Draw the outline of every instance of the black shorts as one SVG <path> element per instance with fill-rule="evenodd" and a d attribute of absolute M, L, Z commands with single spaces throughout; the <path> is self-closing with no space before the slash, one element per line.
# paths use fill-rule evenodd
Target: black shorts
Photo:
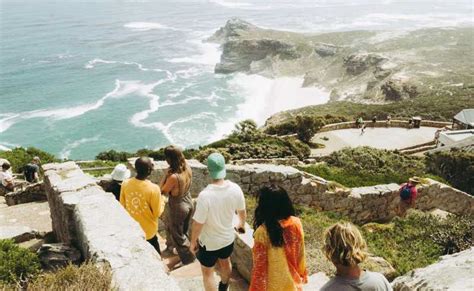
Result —
<path fill-rule="evenodd" d="M 234 243 L 231 244 L 221 249 L 220 249 L 212 251 L 207 251 L 205 247 L 199 245 L 199 249 L 196 255 L 196 257 L 201 264 L 202 265 L 206 267 L 213 267 L 216 263 L 218 259 L 226 259 L 230 257 L 233 251 L 234 247 Z"/>

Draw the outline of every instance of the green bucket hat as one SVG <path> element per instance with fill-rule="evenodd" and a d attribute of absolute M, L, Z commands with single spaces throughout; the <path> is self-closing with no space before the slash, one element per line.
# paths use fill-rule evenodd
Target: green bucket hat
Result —
<path fill-rule="evenodd" d="M 209 172 L 209 173 L 213 180 L 223 179 L 226 177 L 225 160 L 221 153 L 213 153 L 207 157 L 207 165 Z"/>

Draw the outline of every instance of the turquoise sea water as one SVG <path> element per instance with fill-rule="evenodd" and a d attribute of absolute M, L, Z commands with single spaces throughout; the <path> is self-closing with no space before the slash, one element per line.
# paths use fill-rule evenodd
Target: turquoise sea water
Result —
<path fill-rule="evenodd" d="M 301 105 L 327 102 L 327 94 L 324 90 L 300 91 L 297 79 L 272 80 L 258 76 L 234 75 L 214 75 L 213 69 L 220 56 L 219 48 L 215 45 L 201 42 L 232 17 L 239 17 L 262 27 L 308 32 L 319 32 L 362 29 L 400 30 L 434 26 L 472 25 L 472 1 L 220 1 L 60 1 L 38 0 L 22 1 L 0 0 L 0 149 L 18 146 L 36 146 L 65 158 L 85 159 L 94 157 L 98 152 L 109 149 L 133 151 L 143 147 L 156 148 L 172 143 L 189 147 L 203 144 L 228 133 L 234 123 L 245 118 L 254 118 L 261 124 L 271 113 Z M 292 99 L 294 95 L 304 95 L 306 99 L 301 101 Z"/>

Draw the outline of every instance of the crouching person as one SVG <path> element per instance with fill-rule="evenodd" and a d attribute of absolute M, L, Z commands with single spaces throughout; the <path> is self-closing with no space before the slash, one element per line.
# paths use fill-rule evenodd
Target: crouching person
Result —
<path fill-rule="evenodd" d="M 213 267 L 218 263 L 221 279 L 218 289 L 220 291 L 228 290 L 230 276 L 232 271 L 232 267 L 230 257 L 233 251 L 233 247 L 235 236 L 233 221 L 233 217 L 237 211 L 240 221 L 237 229 L 244 229 L 246 216 L 245 201 L 243 193 L 241 189 L 237 184 L 225 179 L 226 173 L 224 157 L 221 154 L 215 153 L 209 156 L 207 160 L 207 165 L 212 182 L 198 195 L 195 212 L 193 218 L 192 232 L 190 249 L 196 256 L 201 265 L 201 269 L 203 276 L 205 291 L 211 291 L 216 290 L 216 284 L 214 280 Z"/>
<path fill-rule="evenodd" d="M 381 274 L 364 270 L 359 267 L 359 264 L 363 262 L 367 256 L 366 251 L 367 247 L 366 243 L 358 229 L 352 223 L 337 223 L 329 228 L 325 234 L 323 251 L 328 259 L 336 266 L 336 275 L 320 289 L 323 291 L 351 291 L 362 290 L 381 291 L 392 290 L 391 286 L 385 277 Z"/>

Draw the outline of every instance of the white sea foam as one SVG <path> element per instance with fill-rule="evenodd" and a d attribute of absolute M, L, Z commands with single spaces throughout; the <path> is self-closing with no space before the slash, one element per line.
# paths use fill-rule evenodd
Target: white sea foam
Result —
<path fill-rule="evenodd" d="M 234 1 L 218 0 L 209 0 L 210 3 L 213 3 L 224 7 L 231 8 L 249 8 L 253 6 L 251 3 Z"/>
<path fill-rule="evenodd" d="M 321 89 L 314 87 L 302 88 L 303 79 L 296 77 L 285 77 L 274 79 L 270 79 L 256 75 L 247 75 L 239 73 L 234 76 L 228 83 L 229 89 L 240 93 L 245 99 L 243 103 L 239 105 L 235 117 L 224 120 L 217 124 L 217 128 L 214 134 L 210 137 L 209 141 L 214 141 L 231 132 L 235 124 L 240 121 L 246 119 L 252 119 L 256 121 L 258 125 L 263 125 L 266 119 L 277 112 L 298 108 L 306 106 L 326 103 L 329 99 L 329 93 Z"/>
<path fill-rule="evenodd" d="M 60 159 L 68 159 L 72 151 L 73 150 L 78 147 L 84 144 L 87 144 L 96 141 L 98 141 L 100 137 L 100 135 L 98 135 L 91 138 L 83 138 L 72 142 L 67 144 L 64 148 L 60 151 L 59 156 Z"/>
<path fill-rule="evenodd" d="M 208 66 L 213 68 L 220 60 L 221 53 L 219 49 L 219 45 L 214 43 L 203 42 L 204 37 L 201 36 L 199 39 L 197 39 L 186 41 L 196 48 L 201 53 L 190 56 L 174 58 L 166 60 L 171 63 L 186 63 L 204 65 Z"/>
<path fill-rule="evenodd" d="M 164 72 L 168 75 L 172 74 L 170 71 L 156 68 L 147 68 L 141 64 L 136 62 L 120 61 L 114 61 L 104 60 L 99 58 L 95 58 L 95 59 L 88 61 L 84 66 L 84 68 L 89 69 L 94 69 L 96 64 L 118 64 L 136 66 L 139 70 L 143 71 L 147 71 Z"/>
<path fill-rule="evenodd" d="M 133 82 L 121 82 L 120 80 L 116 80 L 114 89 L 93 103 L 84 104 L 70 107 L 51 109 L 42 109 L 17 113 L 12 113 L 1 119 L 0 120 L 0 133 L 7 130 L 16 123 L 35 118 L 45 118 L 55 120 L 60 120 L 74 118 L 82 115 L 88 112 L 99 109 L 104 104 L 107 99 L 121 97 L 131 93 L 135 90 Z"/>
<path fill-rule="evenodd" d="M 124 27 L 132 30 L 133 31 L 140 31 L 159 30 L 173 30 L 178 31 L 179 29 L 171 27 L 155 22 L 130 22 L 126 24 L 125 23 Z"/>

